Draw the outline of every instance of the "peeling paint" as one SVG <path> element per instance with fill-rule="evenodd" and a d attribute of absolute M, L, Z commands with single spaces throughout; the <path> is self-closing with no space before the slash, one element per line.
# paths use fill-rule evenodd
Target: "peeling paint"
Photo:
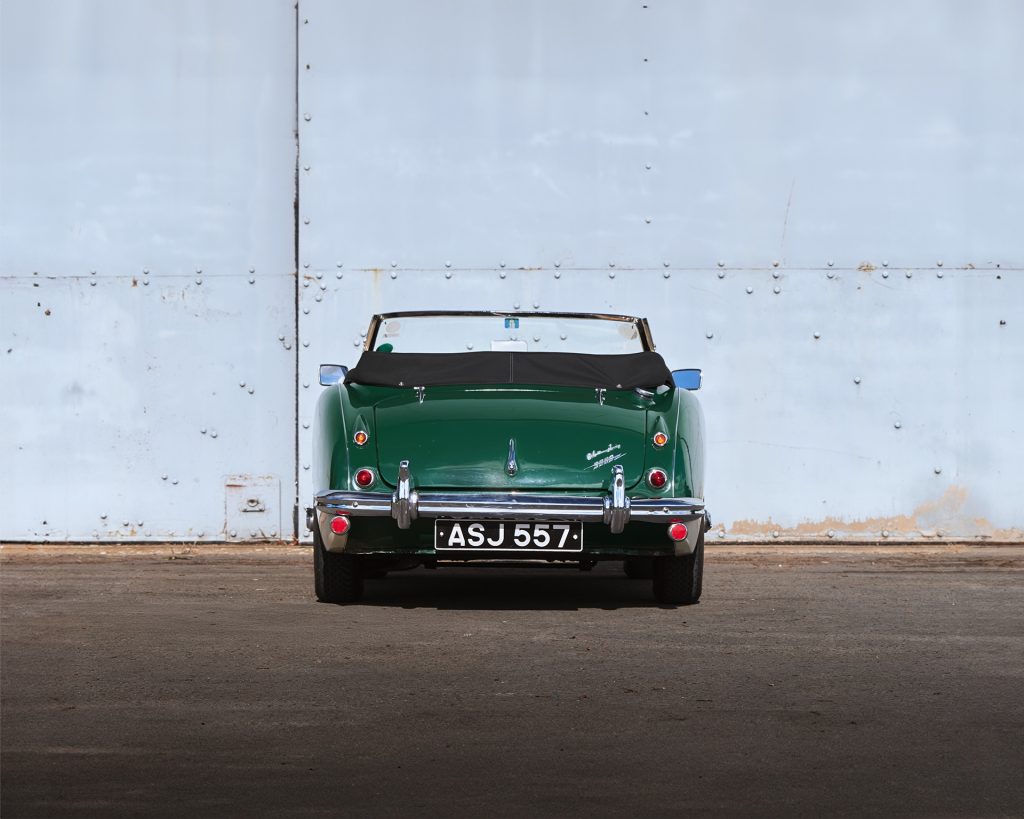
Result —
<path fill-rule="evenodd" d="M 947 488 L 939 498 L 921 503 L 911 513 L 853 519 L 832 516 L 806 521 L 787 527 L 769 518 L 765 520 L 740 519 L 727 526 L 718 528 L 732 536 L 785 540 L 820 539 L 832 538 L 849 540 L 876 539 L 884 532 L 893 539 L 920 538 L 945 538 L 956 539 L 972 537 L 1003 541 L 1024 541 L 1024 528 L 998 528 L 985 518 L 970 514 L 969 491 L 965 487 L 953 485 Z"/>

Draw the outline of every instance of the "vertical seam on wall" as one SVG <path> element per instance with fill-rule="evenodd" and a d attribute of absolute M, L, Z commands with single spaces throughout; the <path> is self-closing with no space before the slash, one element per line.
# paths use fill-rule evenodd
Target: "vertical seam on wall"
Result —
<path fill-rule="evenodd" d="M 300 506 L 299 502 L 300 470 L 300 383 L 300 295 L 299 272 L 300 268 L 299 247 L 300 126 L 299 103 L 299 40 L 300 22 L 299 1 L 294 2 L 294 97 L 293 130 L 295 142 L 294 189 L 293 200 L 294 286 L 294 388 L 293 423 L 294 432 L 293 451 L 293 486 L 292 533 L 293 541 L 298 542 L 300 531 Z"/>

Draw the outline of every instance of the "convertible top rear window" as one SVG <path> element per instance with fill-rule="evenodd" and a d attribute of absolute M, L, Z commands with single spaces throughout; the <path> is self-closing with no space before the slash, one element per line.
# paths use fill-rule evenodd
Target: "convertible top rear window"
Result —
<path fill-rule="evenodd" d="M 617 355 L 541 352 L 402 353 L 367 351 L 362 354 L 356 367 L 349 371 L 344 382 L 379 386 L 410 387 L 414 386 L 523 384 L 604 388 L 613 389 L 654 388 L 662 384 L 671 384 L 671 374 L 662 357 L 656 351 Z"/>

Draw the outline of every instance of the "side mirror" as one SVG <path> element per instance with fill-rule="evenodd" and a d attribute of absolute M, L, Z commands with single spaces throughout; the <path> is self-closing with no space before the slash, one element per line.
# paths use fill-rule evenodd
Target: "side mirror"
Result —
<path fill-rule="evenodd" d="M 344 380 L 348 373 L 348 367 L 343 365 L 331 364 L 321 364 L 319 370 L 319 383 L 323 386 L 328 386 L 336 384 Z"/>
<path fill-rule="evenodd" d="M 699 369 L 681 369 L 672 371 L 672 377 L 675 387 L 688 390 L 699 390 L 702 382 L 702 371 Z"/>

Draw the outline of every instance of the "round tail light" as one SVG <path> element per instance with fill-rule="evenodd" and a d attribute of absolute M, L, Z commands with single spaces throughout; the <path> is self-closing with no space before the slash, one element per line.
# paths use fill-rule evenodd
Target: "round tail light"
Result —
<path fill-rule="evenodd" d="M 366 444 L 368 439 L 368 435 L 364 430 L 359 430 L 354 433 L 353 438 L 354 443 L 359 446 L 362 446 Z"/>
<path fill-rule="evenodd" d="M 664 447 L 668 440 L 668 437 L 666 433 L 660 431 L 655 433 L 652 439 L 654 446 L 659 448 Z"/>
<path fill-rule="evenodd" d="M 350 521 L 348 517 L 342 515 L 331 518 L 330 527 L 332 532 L 337 535 L 344 535 L 350 529 Z"/>
<path fill-rule="evenodd" d="M 358 486 L 364 488 L 372 486 L 375 481 L 375 476 L 372 470 L 365 468 L 361 468 L 355 474 L 355 481 Z"/>
<path fill-rule="evenodd" d="M 667 474 L 663 469 L 656 468 L 649 471 L 647 479 L 650 486 L 657 489 L 663 487 L 667 482 Z"/>
<path fill-rule="evenodd" d="M 668 532 L 670 539 L 677 542 L 685 540 L 687 533 L 687 527 L 681 522 L 672 522 L 668 528 Z"/>

